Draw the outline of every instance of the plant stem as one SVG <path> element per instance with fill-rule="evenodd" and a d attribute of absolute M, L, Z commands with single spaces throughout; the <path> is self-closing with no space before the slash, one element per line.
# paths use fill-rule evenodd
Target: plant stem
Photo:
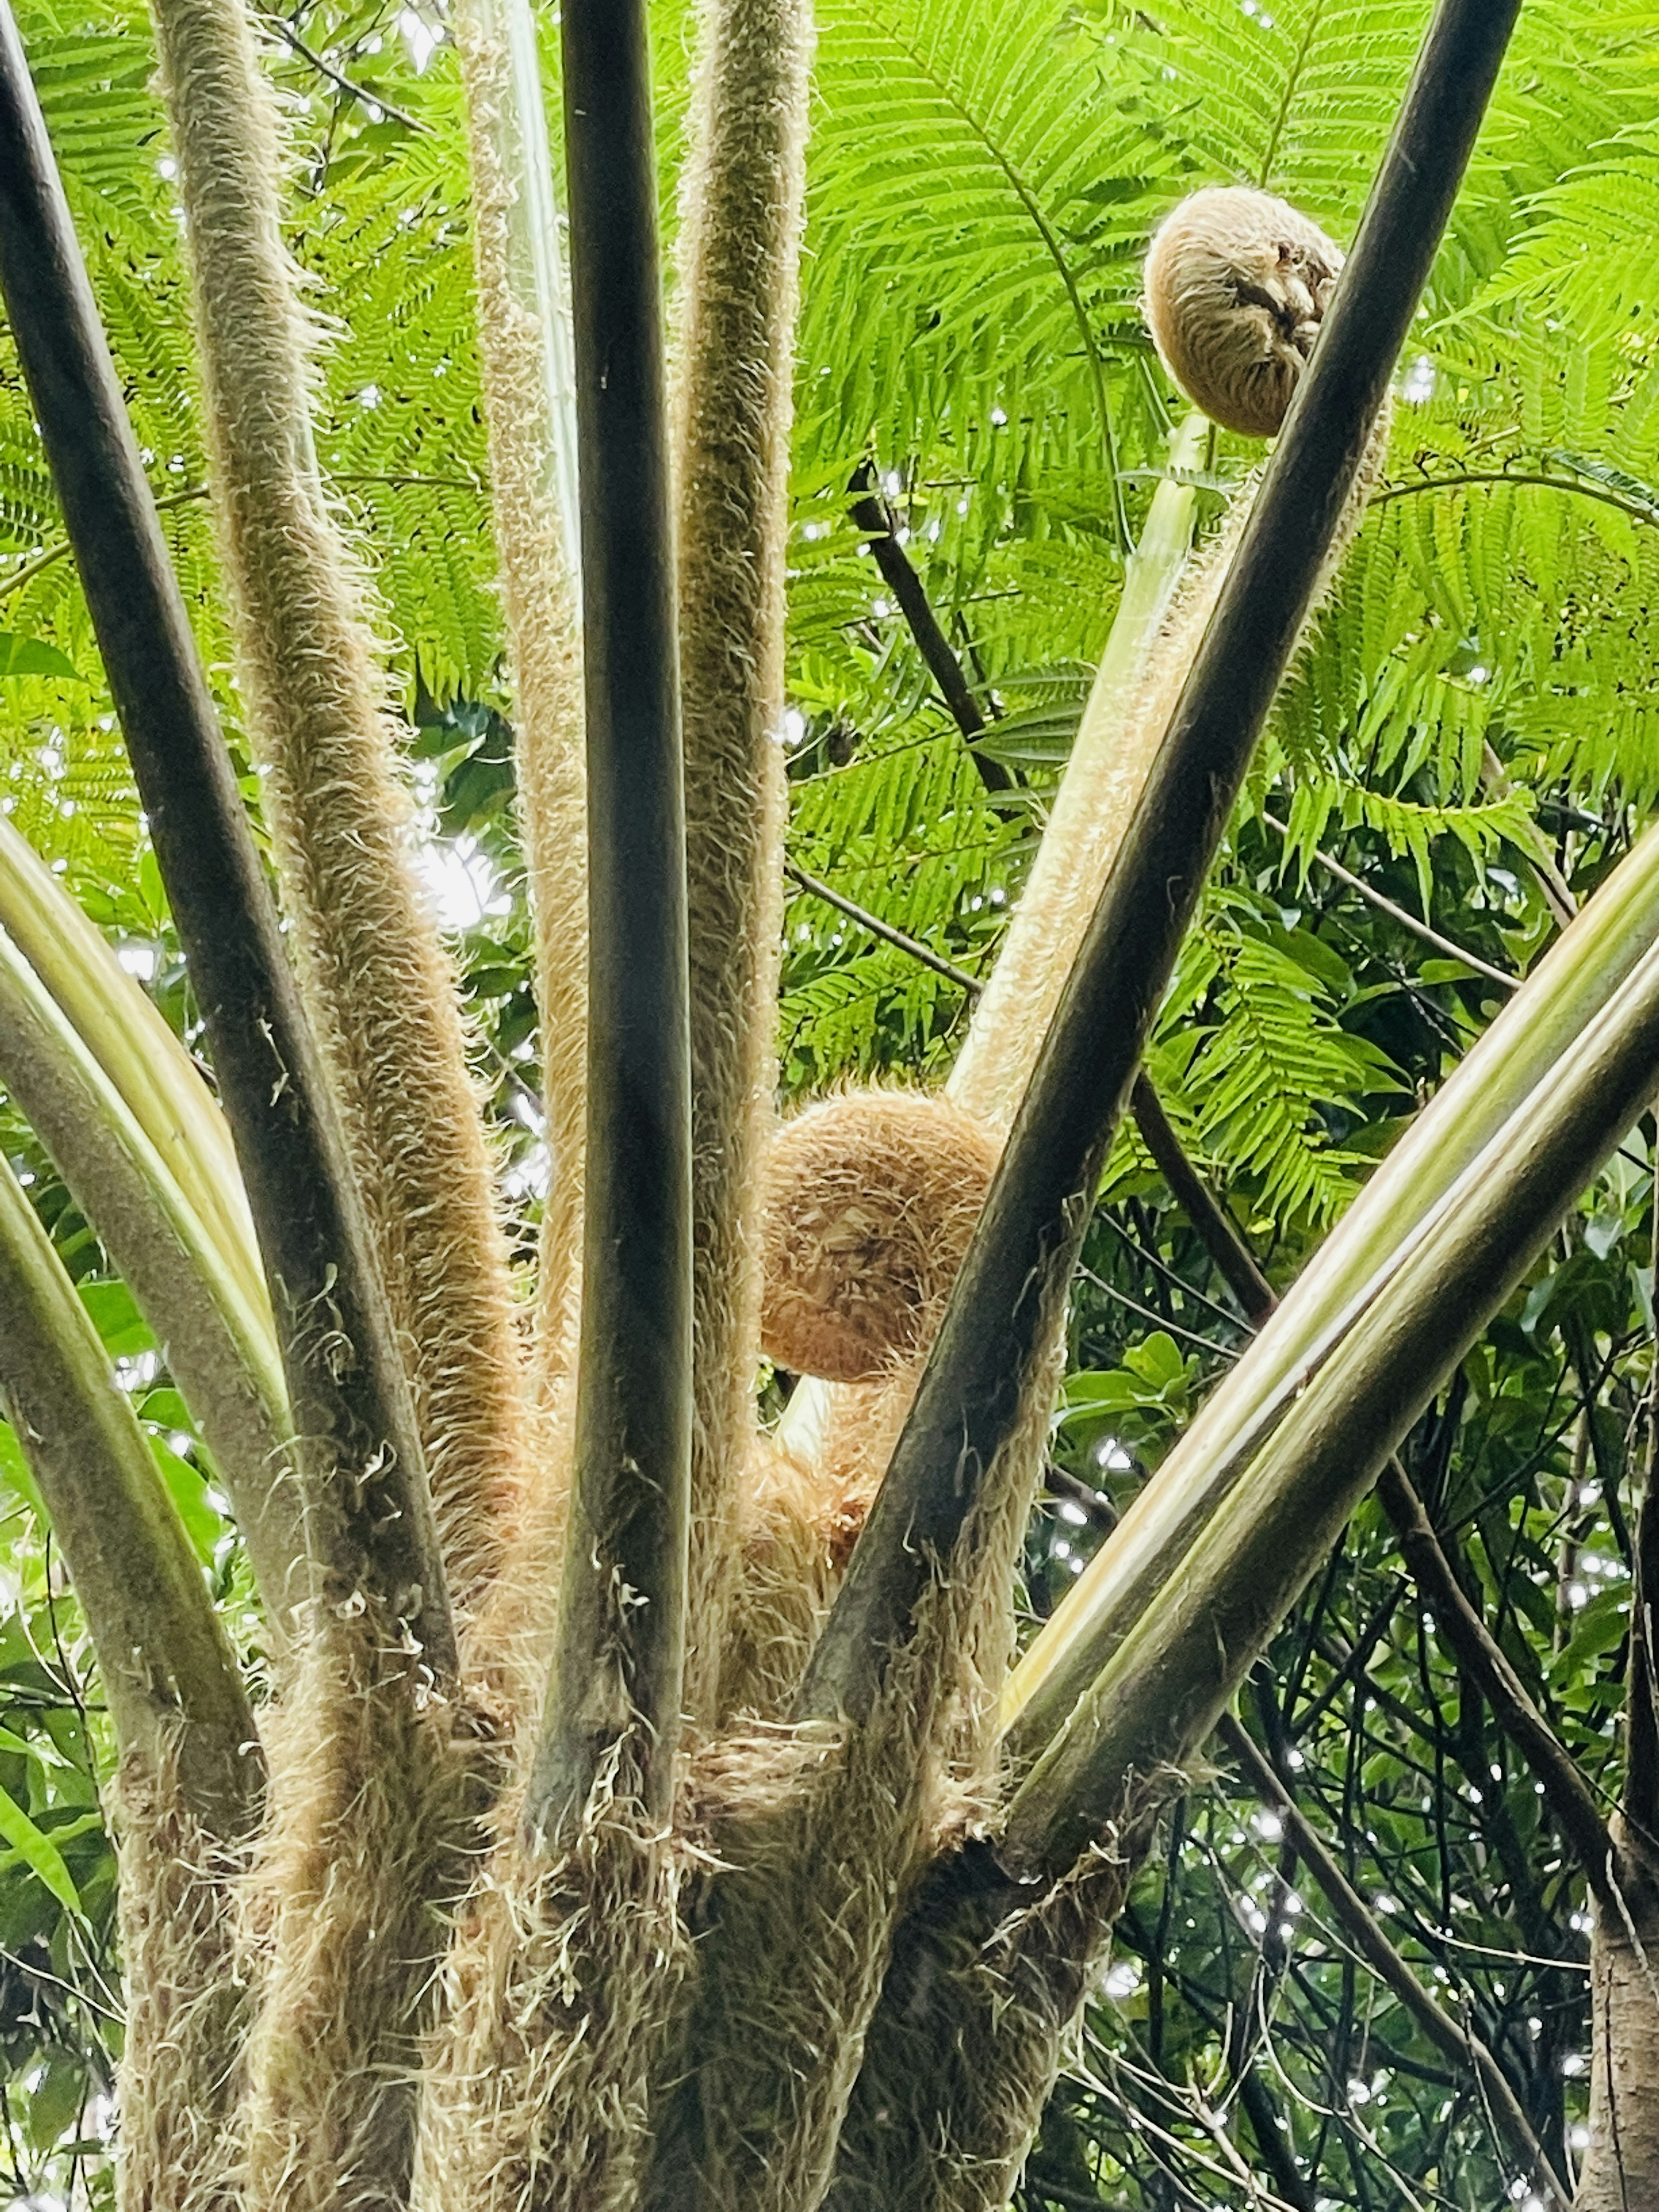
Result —
<path fill-rule="evenodd" d="M 0 931 L 0 1079 L 33 1128 L 125 1279 L 167 1353 L 169 1367 L 196 1415 L 229 1492 L 276 1642 L 283 1647 L 292 1633 L 292 1607 L 307 1595 L 303 1525 L 288 1466 L 291 1441 L 281 1358 L 267 1300 L 249 1304 L 239 1277 L 198 1216 L 164 1158 L 9 939 Z M 218 1113 L 191 1070 L 205 1115 Z"/>
<path fill-rule="evenodd" d="M 1421 1500 L 1397 1457 L 1389 1457 L 1377 1479 L 1377 1495 L 1400 1540 L 1401 1554 L 1449 1648 L 1486 1698 L 1498 1723 L 1527 1761 L 1598 1900 L 1611 1907 L 1612 1840 L 1589 1783 L 1534 1702 L 1512 1665 L 1471 1603 L 1436 1534 Z"/>
<path fill-rule="evenodd" d="M 1016 1795 L 1006 1844 L 1014 1862 L 1062 1866 L 1150 1787 L 1153 1775 L 1189 1757 L 1405 1431 L 1530 1265 L 1570 1203 L 1647 1105 L 1659 1075 L 1659 949 L 1650 953 L 1582 1038 L 1575 1053 L 1539 1086 L 1401 1249 L 1389 1257 L 1322 1347 L 1233 1442 L 1239 1474 L 1185 1551 L 1179 1591 L 1145 1612 L 1079 1699 Z"/>
<path fill-rule="evenodd" d="M 690 1118 L 684 836 L 672 552 L 647 27 L 643 0 L 568 0 L 562 16 L 581 500 L 581 562 L 588 770 L 590 967 L 586 1181 L 576 1451 L 556 1662 L 526 1814 L 530 1827 L 551 1840 L 580 1818 L 607 1755 L 623 1746 L 631 1765 L 620 1788 L 662 1816 L 671 1802 L 683 1682 L 690 1444 Z"/>
<path fill-rule="evenodd" d="M 871 460 L 860 462 L 848 486 L 854 496 L 849 513 L 861 533 L 954 721 L 968 744 L 970 757 L 985 790 L 993 794 L 1012 789 L 1014 779 L 1001 763 L 980 750 L 975 742 L 988 726 L 957 658 L 945 637 L 920 579 L 898 537 L 892 515 L 877 489 L 877 472 Z"/>
<path fill-rule="evenodd" d="M 1434 1210 L 1455 1182 L 1552 1068 L 1577 1048 L 1585 1030 L 1659 938 L 1659 829 L 1638 842 L 1478 1042 L 1367 1184 L 1233 1371 L 1226 1377 L 1026 1653 L 1003 1692 L 1002 1715 L 1015 1758 L 1033 1756 L 1051 1735 L 1121 1639 L 1154 1601 L 1202 1522 L 1238 1470 L 1233 1446 L 1318 1351 L 1370 1278 Z"/>
<path fill-rule="evenodd" d="M 1069 1277 L 1084 1234 L 1101 1164 L 1260 728 L 1323 577 L 1327 555 L 1361 474 L 1374 426 L 1506 46 L 1519 0 L 1441 0 L 1309 373 L 1298 390 L 1127 839 L 1103 890 L 1053 1022 L 892 1462 L 801 1690 L 799 1717 L 866 1717 L 908 1632 L 915 1607 L 959 1534 L 978 1484 L 1013 1426 L 1054 1310 L 1054 1286 Z"/>
<path fill-rule="evenodd" d="M 168 1170 L 251 1306 L 270 1317 L 270 1300 L 230 1128 L 193 1060 L 134 978 L 123 969 L 107 941 L 8 819 L 0 815 L 0 929 L 3 929 L 113 1086 Z"/>
<path fill-rule="evenodd" d="M 1136 1075 L 1131 1095 L 1131 1105 L 1138 1131 L 1177 1201 L 1253 1326 L 1260 1325 L 1274 1307 L 1274 1292 L 1222 1204 L 1213 1196 L 1188 1157 L 1145 1071 Z"/>
<path fill-rule="evenodd" d="M 196 1558 L 128 1399 L 117 1382 L 91 1320 L 14 1174 L 0 1162 L 0 1389 L 64 1553 L 98 1653 L 100 1672 L 122 1754 L 139 1759 L 152 1784 L 174 1774 L 189 1812 L 216 1836 L 245 1837 L 256 1821 L 264 1778 L 255 1728 L 237 1668 Z"/>
<path fill-rule="evenodd" d="M 204 1018 L 272 1291 L 295 1420 L 311 1540 L 333 1603 L 375 1602 L 441 1681 L 453 1673 L 453 1632 L 411 1407 L 351 1180 L 247 822 L 219 732 L 13 21 L 0 15 L 0 283 L 174 917 Z"/>

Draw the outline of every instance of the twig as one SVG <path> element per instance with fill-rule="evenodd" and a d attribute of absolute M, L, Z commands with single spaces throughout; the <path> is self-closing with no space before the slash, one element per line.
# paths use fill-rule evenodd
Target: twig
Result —
<path fill-rule="evenodd" d="M 1013 789 L 1014 780 L 1004 766 L 979 750 L 975 743 L 988 726 L 958 660 L 938 623 L 916 572 L 899 541 L 892 517 L 875 489 L 875 471 L 867 459 L 855 471 L 848 489 L 855 495 L 849 511 L 854 522 L 869 543 L 869 549 L 954 720 L 966 741 L 978 775 L 988 793 L 996 793 Z"/>
<path fill-rule="evenodd" d="M 1528 1693 L 1508 1658 L 1470 1602 L 1409 1479 L 1396 1457 L 1389 1458 L 1377 1481 L 1377 1495 L 1399 1537 L 1401 1553 L 1449 1647 L 1485 1695 L 1498 1722 L 1524 1757 L 1577 1857 L 1594 1894 L 1605 1905 L 1612 1904 L 1611 1838 L 1586 1778 Z"/>
<path fill-rule="evenodd" d="M 276 33 L 293 51 L 343 93 L 359 103 L 374 108 L 415 133 L 424 134 L 429 127 L 382 95 L 357 84 L 313 50 L 284 18 L 273 14 L 262 14 L 258 19 Z"/>
<path fill-rule="evenodd" d="M 930 950 L 927 946 L 867 910 L 787 860 L 783 872 L 806 892 L 849 918 L 874 936 L 903 951 L 971 995 L 983 989 L 982 981 Z"/>
<path fill-rule="evenodd" d="M 1251 1327 L 1258 1327 L 1274 1306 L 1274 1293 L 1237 1230 L 1188 1157 L 1144 1069 L 1137 1075 L 1131 1096 L 1131 1106 L 1139 1133 L 1181 1207 L 1239 1302 Z"/>
<path fill-rule="evenodd" d="M 1431 946 L 1511 992 L 1520 988 L 1519 980 L 1461 947 L 1380 892 L 1322 849 L 1315 848 L 1310 857 L 1328 872 Z M 1287 841 L 1291 834 L 1288 826 L 1264 810 L 1261 819 Z"/>
<path fill-rule="evenodd" d="M 1659 522 L 1659 507 L 1619 495 L 1611 490 L 1571 477 L 1504 470 L 1489 471 L 1461 471 L 1439 477 L 1425 477 L 1421 481 L 1387 486 L 1374 495 L 1371 504 L 1376 508 L 1405 497 L 1466 486 L 1504 485 L 1550 489 L 1606 503 L 1632 519 L 1650 524 Z"/>
<path fill-rule="evenodd" d="M 1422 1984 L 1348 1881 L 1279 1775 L 1236 1717 L 1228 1714 L 1218 1723 L 1218 1735 L 1259 1796 L 1276 1811 L 1294 1838 L 1300 1859 L 1321 1890 L 1334 1917 L 1351 1942 L 1437 2049 L 1455 2063 L 1475 2072 L 1497 2125 L 1532 2178 L 1553 2192 L 1562 2212 L 1571 2203 L 1571 2195 L 1554 2172 L 1497 2059 L 1483 2041 L 1461 2026 Z"/>

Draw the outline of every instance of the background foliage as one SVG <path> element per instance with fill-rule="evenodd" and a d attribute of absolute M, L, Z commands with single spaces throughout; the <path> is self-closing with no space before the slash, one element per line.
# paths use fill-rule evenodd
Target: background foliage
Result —
<path fill-rule="evenodd" d="M 982 975 L 1026 868 L 1108 627 L 1176 400 L 1141 330 L 1139 258 L 1158 216 L 1184 190 L 1250 180 L 1350 235 L 1427 9 L 1418 0 L 823 0 L 799 383 L 787 749 L 795 862 Z M 1403 365 L 1388 483 L 1284 698 L 1163 1016 L 1148 1065 L 1188 1149 L 1284 1281 L 1492 1012 L 1502 989 L 1330 875 L 1319 850 L 1488 965 L 1520 975 L 1554 933 L 1534 863 L 1551 855 L 1582 893 L 1626 846 L 1659 787 L 1653 665 L 1659 578 L 1659 41 L 1655 12 L 1532 0 Z M 333 337 L 324 355 L 323 453 L 383 605 L 396 703 L 408 726 L 413 828 L 476 1017 L 480 1077 L 501 1127 L 505 1203 L 533 1225 L 540 1176 L 534 1015 L 514 823 L 471 314 L 469 217 L 453 60 L 440 14 L 384 0 L 301 4 L 268 21 L 295 130 L 291 240 Z M 1328 1923 L 1275 1818 L 1224 1771 L 1179 1807 L 1137 1888 L 1089 2035 L 1021 2187 L 1024 2206 L 1491 2206 L 1508 2191 L 1506 2166 L 1469 2082 L 1452 2078 Z M 1568 2159 L 1583 2122 L 1587 1930 L 1582 1882 L 1404 1576 L 1374 1508 L 1359 1517 L 1253 1683 L 1245 1716 L 1403 1952 L 1499 2054 L 1547 2144 Z M 1413 1438 L 1408 1460 L 1468 1589 L 1558 1729 L 1594 1775 L 1618 1759 L 1632 1509 L 1652 1441 L 1652 1127 L 1632 1135 L 1531 1281 Z M 110 2053 L 119 2034 L 111 1861 L 98 1811 L 109 1757 L 84 1638 L 14 1438 L 0 1429 L 0 2188 L 22 2201 L 104 2203 Z M 170 166 L 143 11 L 125 0 L 27 0 L 18 14 L 230 742 L 240 745 L 217 595 Z M 0 348 L 0 805 L 51 858 L 185 1036 L 195 1019 L 31 421 L 9 353 Z M 1030 1534 L 1028 1595 L 1048 1611 L 1211 1382 L 1246 1327 L 1133 1133 L 1117 1147 L 1076 1302 L 1052 1493 Z M 965 992 L 801 890 L 790 899 L 781 1022 L 788 1097 L 851 1076 L 928 1079 L 948 1064 Z M 236 1534 L 187 1411 L 124 1289 L 26 1128 L 7 1113 L 4 1137 L 132 1393 L 236 1632 L 258 1656 Z M 976 761 L 936 691 L 848 513 L 855 471 L 872 466 L 990 727 Z M 667 221 L 691 28 L 678 0 L 657 11 Z M 1210 520 L 1255 457 L 1218 436 L 1200 479 Z"/>

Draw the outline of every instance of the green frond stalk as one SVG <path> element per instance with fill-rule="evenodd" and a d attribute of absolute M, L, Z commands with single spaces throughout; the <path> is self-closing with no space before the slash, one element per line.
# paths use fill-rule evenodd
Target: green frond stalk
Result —
<path fill-rule="evenodd" d="M 122 968 L 111 946 L 8 818 L 0 815 L 0 928 L 6 933 L 107 1078 L 166 1167 L 250 1311 L 263 1314 L 269 1331 L 270 1303 L 229 1125 L 187 1052 L 133 977 Z"/>
<path fill-rule="evenodd" d="M 1189 1759 L 1400 1440 L 1520 1280 L 1565 1212 L 1659 1090 L 1659 949 L 1645 955 L 1574 1044 L 1359 1292 L 1347 1315 L 1270 1411 L 1248 1466 L 1189 1544 L 1180 1572 L 1116 1648 L 1020 1788 L 1012 1805 L 1005 1846 L 1013 1863 L 1061 1868 Z"/>
<path fill-rule="evenodd" d="M 197 1418 L 229 1493 L 278 1650 L 286 1648 L 293 1631 L 293 1608 L 309 1594 L 304 1531 L 291 1462 L 286 1386 L 268 1299 L 252 1305 L 220 1243 L 208 1232 L 166 1162 L 81 1036 L 74 1030 L 9 936 L 0 930 L 0 1081 L 27 1118 L 129 1285 L 164 1349 L 170 1370 Z M 137 1021 L 125 993 L 92 1023 L 118 1064 L 131 1057 L 149 1024 Z M 198 1123 L 219 1114 L 192 1069 L 190 1079 L 200 1092 Z M 131 993 L 152 1013 L 136 985 L 123 975 Z"/>
<path fill-rule="evenodd" d="M 1126 562 L 1121 595 L 1042 839 L 989 981 L 975 1002 L 967 1036 L 945 1087 L 952 1103 L 1004 1133 L 1012 1121 L 1096 902 L 1124 839 L 1220 587 L 1233 540 L 1225 538 L 1204 558 L 1200 574 L 1183 590 L 1198 495 L 1187 475 L 1200 467 L 1211 426 L 1194 412 L 1171 435 L 1168 475 L 1155 492 L 1139 540 Z"/>
<path fill-rule="evenodd" d="M 579 529 L 574 368 L 556 199 L 542 91 L 536 18 L 528 0 L 466 0 L 453 22 L 468 115 L 474 249 L 495 530 L 514 684 L 519 800 L 534 925 L 542 1091 L 551 1176 L 540 1231 L 536 1334 L 538 1395 L 544 1401 L 573 1363 L 580 1256 L 586 1106 L 587 949 L 585 773 L 577 582 Z M 557 1447 L 544 1437 L 538 1459 Z"/>
<path fill-rule="evenodd" d="M 1447 1192 L 1555 1066 L 1577 1049 L 1587 1030 L 1659 939 L 1659 830 L 1650 830 L 1603 884 L 1370 1179 L 1247 1352 L 1222 1383 L 1024 1656 L 1003 1692 L 1002 1718 L 1010 1750 L 1018 1760 L 1035 1757 L 1183 1560 L 1189 1542 L 1237 1476 L 1249 1445 L 1321 1351 L 1363 1287 L 1442 1203 Z"/>
<path fill-rule="evenodd" d="M 693 1267 L 693 1416 L 686 1709 L 704 1727 L 714 1720 L 728 1581 L 736 1564 L 738 1504 L 756 1443 L 755 1388 L 759 1359 L 761 1158 L 772 1115 L 785 805 L 782 748 L 784 605 L 792 379 L 812 30 L 810 0 L 706 0 L 682 205 L 673 452 L 678 477 L 678 602 L 690 960 Z"/>
<path fill-rule="evenodd" d="M 261 1776 L 255 1729 L 236 1666 L 197 1560 L 129 1399 L 118 1385 L 90 1317 L 10 1169 L 0 1173 L 0 1390 L 64 1554 L 98 1657 L 122 1755 L 141 1761 L 153 1776 L 174 1769 L 189 1811 L 227 1838 L 246 1832 L 258 1805 Z"/>
<path fill-rule="evenodd" d="M 121 1761 L 114 1795 L 120 1864 L 120 1917 L 131 1997 L 120 2075 L 123 2212 L 181 2203 L 185 2212 L 231 2212 L 229 2107 L 244 2006 L 232 1955 L 233 1908 L 228 1885 L 258 1816 L 264 1773 L 253 1717 L 203 1574 L 146 1439 L 77 1293 L 10 1169 L 0 1162 L 0 1396 L 33 1474 L 94 1643 Z"/>
<path fill-rule="evenodd" d="M 282 132 L 242 0 L 159 0 L 154 12 L 179 176 L 205 393 L 204 434 L 251 736 L 265 778 L 283 900 L 292 919 L 301 980 L 372 1224 L 394 1322 L 405 1351 L 452 1589 L 465 1606 L 494 1571 L 524 1471 L 526 1400 L 489 1152 L 470 1075 L 454 979 L 406 852 L 408 799 L 397 775 L 386 682 L 377 659 L 364 580 L 334 516 L 315 459 L 311 419 L 314 339 L 281 231 Z"/>

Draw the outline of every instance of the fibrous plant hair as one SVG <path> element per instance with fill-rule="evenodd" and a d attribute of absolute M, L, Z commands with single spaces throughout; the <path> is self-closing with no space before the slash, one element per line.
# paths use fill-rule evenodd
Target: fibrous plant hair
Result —
<path fill-rule="evenodd" d="M 454 33 L 466 99 L 472 192 L 471 216 L 492 512 L 509 654 L 520 817 L 534 932 L 541 1088 L 550 1172 L 538 1243 L 536 1336 L 538 1409 L 544 1431 L 549 1396 L 573 1358 L 580 1273 L 586 1089 L 587 956 L 585 775 L 580 635 L 574 579 L 577 554 L 558 495 L 559 441 L 574 434 L 570 411 L 558 411 L 547 373 L 561 302 L 539 292 L 560 276 L 550 249 L 528 234 L 546 216 L 510 161 L 544 163 L 545 150 L 526 142 L 540 115 L 525 116 L 501 9 L 487 0 L 471 0 L 455 11 Z"/>
<path fill-rule="evenodd" d="M 241 2212 L 240 2108 L 243 2083 L 241 2057 L 251 1992 L 239 1950 L 234 1883 L 246 1864 L 246 1838 L 218 1832 L 190 1808 L 175 1770 L 164 1761 L 160 1771 L 129 1752 L 118 1770 L 110 1804 L 118 1846 L 118 1900 L 126 2002 L 118 2090 L 120 2115 L 119 2201 L 123 2212 Z"/>
<path fill-rule="evenodd" d="M 687 1711 L 706 1726 L 717 1702 L 722 1622 L 734 1559 L 740 1482 L 754 1441 L 760 1288 L 759 1190 L 762 1147 L 770 1118 L 781 902 L 784 785 L 782 754 L 784 596 L 792 379 L 811 34 L 810 0 L 706 0 L 690 152 L 681 190 L 679 325 L 672 408 L 677 489 L 692 1066 L 693 1352 L 692 1523 L 688 1607 Z"/>
<path fill-rule="evenodd" d="M 397 2212 L 407 2201 L 416 2123 L 416 2080 L 445 1932 L 440 1907 L 463 1883 L 465 1850 L 476 1847 L 467 1768 L 452 1737 L 450 1711 L 435 1698 L 423 1711 L 411 1692 L 410 1658 L 368 1609 L 343 1620 L 319 1612 L 311 1624 L 296 1680 L 270 1721 L 270 1816 L 246 1885 L 244 1916 L 258 1997 L 246 2051 L 244 2172 L 247 2203 L 297 2212 Z"/>
<path fill-rule="evenodd" d="M 453 1595 L 464 1606 L 495 1561 L 502 1511 L 522 1472 L 524 1396 L 488 1149 L 467 1063 L 454 977 L 410 863 L 408 801 L 396 772 L 386 689 L 368 618 L 366 582 L 326 496 L 312 439 L 314 331 L 281 234 L 279 198 L 284 161 L 275 105 L 240 0 L 157 0 L 155 14 L 179 178 L 204 386 L 210 475 L 250 731 L 258 757 L 303 988 L 374 1228 L 394 1322 L 405 1350 Z"/>

